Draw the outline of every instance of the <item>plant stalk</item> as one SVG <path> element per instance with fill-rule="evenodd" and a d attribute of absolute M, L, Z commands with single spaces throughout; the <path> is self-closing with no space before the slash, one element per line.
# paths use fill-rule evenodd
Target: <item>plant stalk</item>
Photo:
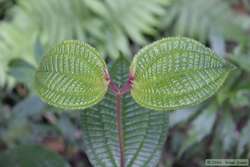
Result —
<path fill-rule="evenodd" d="M 116 124 L 118 132 L 118 136 L 120 152 L 120 167 L 125 167 L 125 156 L 124 151 L 125 153 L 124 145 L 124 141 L 122 121 L 122 115 L 121 104 L 122 94 L 118 93 L 116 95 Z"/>
<path fill-rule="evenodd" d="M 133 82 L 134 78 L 132 75 L 129 75 L 129 78 L 127 83 L 120 88 L 111 80 L 107 72 L 106 74 L 106 78 L 108 82 L 109 80 L 109 87 L 111 91 L 115 94 L 116 104 L 115 103 L 116 113 L 116 125 L 118 133 L 118 138 L 120 154 L 120 167 L 125 167 L 125 154 L 124 137 L 123 125 L 122 116 L 122 99 L 123 95 L 130 91 L 130 90 L 132 87 Z"/>

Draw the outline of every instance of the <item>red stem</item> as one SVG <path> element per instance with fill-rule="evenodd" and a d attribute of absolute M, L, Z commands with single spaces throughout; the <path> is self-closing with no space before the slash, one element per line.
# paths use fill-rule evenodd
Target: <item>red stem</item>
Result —
<path fill-rule="evenodd" d="M 128 80 L 126 84 L 122 86 L 124 87 L 121 88 L 121 93 L 122 95 L 130 91 L 132 87 L 134 79 L 134 76 L 131 74 L 129 74 Z"/>
<path fill-rule="evenodd" d="M 116 104 L 116 125 L 118 132 L 118 138 L 120 153 L 120 167 L 125 167 L 125 154 L 124 137 L 123 127 L 122 118 L 122 107 L 121 100 L 124 94 L 130 91 L 131 90 L 134 78 L 132 75 L 129 75 L 128 82 L 121 87 L 123 88 L 120 88 L 113 82 L 107 72 L 106 74 L 105 77 L 106 79 L 109 83 L 109 87 L 111 91 L 115 94 Z"/>
<path fill-rule="evenodd" d="M 120 167 L 125 167 L 125 162 L 124 145 L 124 140 L 123 131 L 122 120 L 121 101 L 122 95 L 120 94 L 116 94 L 116 124 L 118 131 L 118 137 L 120 152 Z"/>
<path fill-rule="evenodd" d="M 111 80 L 110 79 L 109 87 L 111 90 L 115 95 L 119 93 L 120 91 L 119 87 Z"/>

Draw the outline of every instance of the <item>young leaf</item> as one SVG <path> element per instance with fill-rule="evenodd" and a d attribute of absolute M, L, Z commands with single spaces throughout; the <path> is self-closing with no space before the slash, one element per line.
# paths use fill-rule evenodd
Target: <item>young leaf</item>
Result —
<path fill-rule="evenodd" d="M 46 101 L 50 104 L 60 108 L 73 109 L 85 108 L 93 105 L 99 102 L 104 96 L 107 90 L 108 86 L 108 82 L 105 78 L 106 72 L 107 72 L 105 63 L 98 52 L 90 46 L 84 43 L 77 41 L 65 41 L 57 46 L 48 53 L 43 59 L 36 73 L 35 78 L 35 86 L 39 95 Z"/>
<path fill-rule="evenodd" d="M 167 38 L 156 42 L 142 49 L 135 57 L 130 68 L 130 74 L 135 78 L 131 92 L 131 94 L 137 103 L 148 108 L 158 110 L 170 110 L 179 109 L 197 104 L 212 96 L 223 83 L 231 70 L 235 67 L 214 54 L 215 53 L 200 43 L 191 39 L 180 37 L 173 37 L 171 38 Z"/>
<path fill-rule="evenodd" d="M 141 107 L 135 103 L 135 102 L 129 94 L 125 94 L 122 100 L 122 115 L 124 143 L 125 165 L 127 167 L 134 167 L 138 166 L 143 167 L 154 167 L 158 163 L 163 145 L 166 137 L 168 126 L 168 112 L 156 112 Z M 115 94 L 108 92 L 102 102 L 91 108 L 86 109 L 87 111 L 81 113 L 81 124 L 83 131 L 85 150 L 93 166 L 98 167 L 120 167 L 120 152 L 118 138 L 118 131 L 115 122 L 116 115 L 115 110 Z M 113 81 L 118 85 L 120 85 L 126 81 L 128 76 L 128 68 L 129 62 L 123 58 L 119 58 L 112 67 L 111 74 Z"/>
<path fill-rule="evenodd" d="M 0 154 L 0 166 L 11 167 L 69 167 L 68 163 L 64 161 L 64 159 L 57 154 L 40 146 L 32 145 L 22 145 L 24 146 L 19 146 L 13 149 L 12 149 Z"/>

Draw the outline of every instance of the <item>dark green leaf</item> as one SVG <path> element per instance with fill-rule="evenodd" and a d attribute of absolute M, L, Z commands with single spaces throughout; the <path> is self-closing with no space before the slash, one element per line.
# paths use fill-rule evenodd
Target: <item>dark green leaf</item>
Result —
<path fill-rule="evenodd" d="M 248 72 L 250 72 L 250 58 L 249 54 L 236 53 L 235 55 L 231 55 L 230 58 L 230 59 L 238 65 L 239 65 L 240 68 Z"/>
<path fill-rule="evenodd" d="M 29 63 L 21 59 L 14 59 L 9 65 L 10 71 L 9 69 L 9 74 L 15 78 L 17 82 L 19 82 L 25 84 L 31 91 L 32 89 L 32 84 L 35 74 L 35 67 Z"/>
<path fill-rule="evenodd" d="M 126 94 L 122 100 L 122 116 L 124 136 L 125 146 L 125 151 L 126 167 L 154 167 L 158 162 L 165 139 L 168 126 L 168 113 L 160 112 L 155 112 L 138 106 L 129 94 Z M 120 155 L 119 151 L 118 136 L 115 120 L 116 115 L 115 112 L 115 98 L 113 94 L 109 92 L 101 103 L 81 113 L 82 126 L 84 137 L 85 149 L 92 164 L 96 167 L 119 167 Z M 112 77 L 116 84 L 120 85 L 126 81 L 128 76 L 128 68 L 129 62 L 121 57 L 112 67 L 111 72 Z"/>
<path fill-rule="evenodd" d="M 240 89 L 238 90 L 234 93 L 230 99 L 231 104 L 235 107 L 246 107 L 248 106 L 249 108 L 250 104 L 250 90 L 248 89 Z"/>
<path fill-rule="evenodd" d="M 249 151 L 250 149 L 250 134 L 249 136 L 250 132 L 250 122 L 249 119 L 245 126 L 241 131 L 239 143 L 237 149 L 237 156 L 240 156 L 247 147 Z"/>
<path fill-rule="evenodd" d="M 29 116 L 40 113 L 44 110 L 47 105 L 41 101 L 39 97 L 35 96 L 30 96 L 32 97 L 27 97 L 26 99 L 19 103 L 13 108 L 12 113 L 16 115 L 14 116 L 19 118 L 21 118 L 19 117 L 26 118 L 28 116 Z"/>
<path fill-rule="evenodd" d="M 191 124 L 191 127 L 189 131 L 188 132 L 187 137 L 184 143 L 183 142 L 180 150 L 178 154 L 178 156 L 181 156 L 184 152 L 185 151 L 193 145 L 197 143 L 202 141 L 211 131 L 216 118 L 216 105 L 214 104 L 212 104 L 207 108 L 199 115 L 197 117 Z"/>

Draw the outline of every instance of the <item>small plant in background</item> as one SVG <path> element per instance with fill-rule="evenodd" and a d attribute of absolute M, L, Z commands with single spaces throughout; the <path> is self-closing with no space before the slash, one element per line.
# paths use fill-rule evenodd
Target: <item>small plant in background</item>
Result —
<path fill-rule="evenodd" d="M 137 166 L 156 166 L 160 157 L 160 153 L 165 139 L 168 126 L 168 111 L 171 111 L 188 107 L 198 104 L 210 97 L 220 88 L 230 72 L 236 68 L 231 64 L 226 62 L 212 51 L 200 43 L 191 39 L 180 37 L 172 37 L 157 41 L 141 49 L 134 57 L 129 69 L 125 69 L 129 62 L 125 58 L 120 57 L 109 71 L 104 61 L 98 52 L 93 48 L 87 44 L 77 41 L 65 41 L 49 51 L 47 55 L 43 58 L 35 76 L 35 86 L 38 93 L 45 101 L 54 106 L 65 109 L 87 109 L 81 112 L 82 126 L 85 146 L 87 154 L 91 162 L 94 166 L 118 166 L 122 167 Z"/>

